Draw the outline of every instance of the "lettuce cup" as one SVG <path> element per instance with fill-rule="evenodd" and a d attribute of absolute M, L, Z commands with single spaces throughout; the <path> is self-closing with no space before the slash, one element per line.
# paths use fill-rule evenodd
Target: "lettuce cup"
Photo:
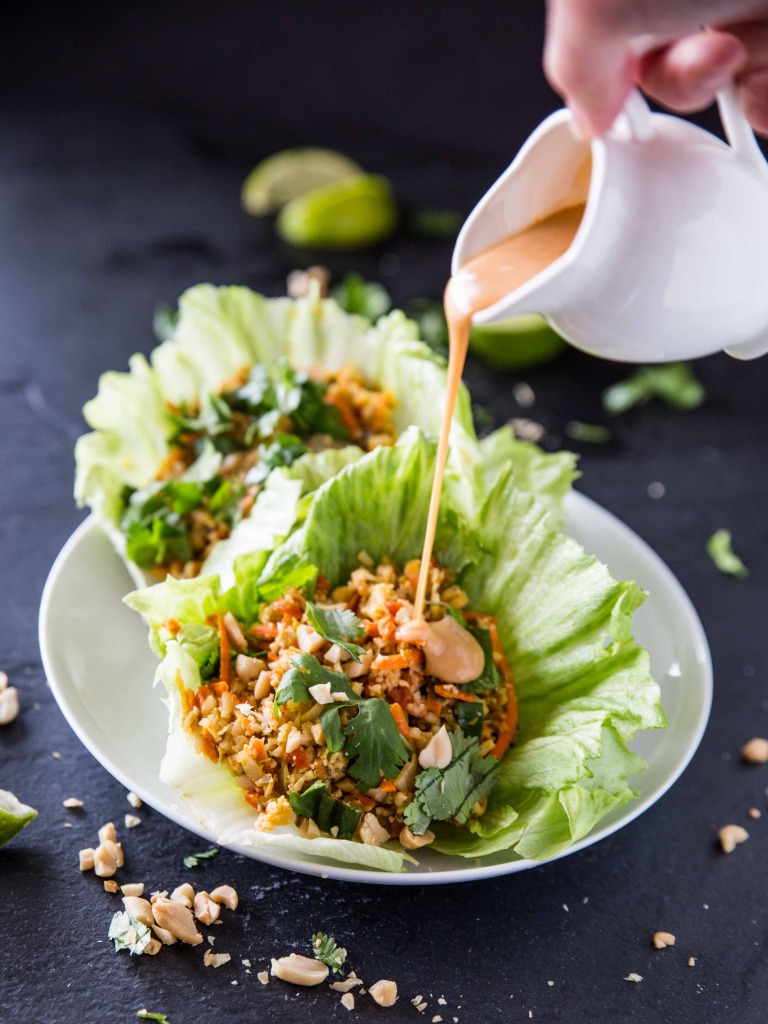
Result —
<path fill-rule="evenodd" d="M 430 629 L 474 647 L 473 668 L 455 658 L 440 658 L 411 631 L 414 591 L 435 459 L 434 443 L 414 428 L 390 446 L 365 454 L 298 499 L 299 510 L 283 541 L 237 559 L 229 581 L 214 575 L 165 582 L 130 595 L 125 601 L 149 620 L 153 647 L 163 657 L 156 676 L 168 695 L 169 737 L 160 777 L 182 795 L 202 824 L 224 843 L 296 851 L 308 856 L 399 872 L 425 848 L 472 859 L 507 849 L 511 855 L 548 860 L 588 833 L 605 814 L 637 796 L 628 780 L 644 769 L 644 761 L 627 746 L 638 731 L 667 725 L 646 653 L 632 638 L 632 614 L 646 596 L 635 583 L 615 581 L 604 566 L 562 533 L 543 502 L 518 484 L 510 459 L 486 459 L 486 493 L 457 474 L 446 479 L 426 613 Z M 529 461 L 529 484 L 542 478 Z"/>
<path fill-rule="evenodd" d="M 199 285 L 182 294 L 174 334 L 151 353 L 149 361 L 135 354 L 127 373 L 109 372 L 100 377 L 98 395 L 84 406 L 84 417 L 94 431 L 79 439 L 76 449 L 76 500 L 92 508 L 139 584 L 171 574 L 181 577 L 227 568 L 236 552 L 264 545 L 248 524 L 254 504 L 273 470 L 302 462 L 315 466 L 303 475 L 319 478 L 380 445 L 391 445 L 405 428 L 414 423 L 430 434 L 439 430 L 446 373 L 443 361 L 418 340 L 416 326 L 397 311 L 375 323 L 342 311 L 333 300 L 266 298 L 246 288 Z M 469 466 L 475 439 L 468 393 L 463 389 L 454 426 L 454 451 Z"/>

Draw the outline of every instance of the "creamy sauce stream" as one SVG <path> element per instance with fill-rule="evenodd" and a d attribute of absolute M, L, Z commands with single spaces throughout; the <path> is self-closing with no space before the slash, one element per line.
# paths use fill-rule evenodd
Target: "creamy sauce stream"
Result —
<path fill-rule="evenodd" d="M 429 673 L 447 682 L 467 682 L 478 677 L 483 669 L 483 652 L 477 641 L 451 617 L 429 624 L 423 620 L 429 570 L 435 538 L 444 473 L 449 446 L 451 424 L 468 348 L 472 319 L 475 313 L 491 306 L 544 270 L 568 250 L 584 214 L 584 203 L 559 211 L 500 242 L 469 260 L 448 282 L 444 302 L 449 331 L 449 357 L 445 406 L 415 602 L 414 618 L 410 626 L 416 643 L 423 645 Z M 474 675 L 459 679 L 469 671 Z"/>

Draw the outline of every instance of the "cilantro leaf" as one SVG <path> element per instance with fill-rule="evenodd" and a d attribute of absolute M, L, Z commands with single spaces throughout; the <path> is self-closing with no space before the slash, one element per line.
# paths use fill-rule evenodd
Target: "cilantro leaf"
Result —
<path fill-rule="evenodd" d="M 366 650 L 353 642 L 365 637 L 366 633 L 359 618 L 349 609 L 321 608 L 307 601 L 306 612 L 309 622 L 318 634 L 328 641 L 335 644 L 347 652 L 358 664 Z"/>
<path fill-rule="evenodd" d="M 724 574 L 728 574 L 740 579 L 746 578 L 749 574 L 747 567 L 734 551 L 732 545 L 731 531 L 720 529 L 713 534 L 707 542 L 706 548 L 707 552 L 717 568 Z"/>
<path fill-rule="evenodd" d="M 391 309 L 392 305 L 391 297 L 383 285 L 377 282 L 369 282 L 356 273 L 347 273 L 340 284 L 333 289 L 332 296 L 340 307 L 347 313 L 362 315 L 373 322 L 377 320 Z"/>
<path fill-rule="evenodd" d="M 116 952 L 127 948 L 132 955 L 142 955 L 152 939 L 152 933 L 149 927 L 139 921 L 126 911 L 118 911 L 113 915 L 108 932 L 108 938 L 114 941 Z"/>
<path fill-rule="evenodd" d="M 331 936 L 319 932 L 312 935 L 311 942 L 314 958 L 324 963 L 335 973 L 340 973 L 347 956 L 347 952 L 345 948 L 339 946 Z"/>
<path fill-rule="evenodd" d="M 250 485 L 263 483 L 267 478 L 273 469 L 290 466 L 299 458 L 311 450 L 298 437 L 292 434 L 277 434 L 269 445 L 260 445 L 258 450 L 259 454 L 259 460 L 249 471 L 245 479 L 245 483 Z"/>
<path fill-rule="evenodd" d="M 347 702 L 356 702 L 360 700 L 351 687 L 345 674 L 334 672 L 324 667 L 314 655 L 302 653 L 294 656 L 291 663 L 293 667 L 284 673 L 274 697 L 274 716 L 279 717 L 283 705 L 288 702 L 299 703 L 313 700 L 308 688 L 316 685 L 329 683 L 331 693 L 342 692 L 347 696 Z M 339 703 L 337 707 L 346 706 Z"/>
<path fill-rule="evenodd" d="M 136 1012 L 135 1016 L 140 1019 L 145 1020 L 156 1021 L 160 1024 L 171 1024 L 170 1019 L 165 1014 L 159 1013 L 152 1013 L 145 1009 Z"/>
<path fill-rule="evenodd" d="M 351 761 L 348 771 L 358 782 L 362 790 L 379 785 L 382 773 L 386 779 L 394 779 L 411 755 L 411 748 L 399 731 L 387 702 L 379 698 L 371 698 L 362 701 L 358 706 L 358 714 L 344 727 L 344 733 L 347 738 L 344 753 Z"/>
<path fill-rule="evenodd" d="M 456 719 L 459 727 L 465 736 L 481 737 L 484 720 L 484 707 L 482 701 L 461 701 L 457 702 L 456 710 Z"/>
<path fill-rule="evenodd" d="M 420 835 L 424 834 L 432 820 L 446 821 L 450 819 L 462 824 L 466 822 L 475 803 L 492 792 L 500 765 L 499 761 L 491 756 L 482 756 L 479 752 L 479 739 L 475 737 L 467 738 L 459 729 L 450 734 L 453 756 L 449 765 L 444 769 L 430 768 L 418 774 L 416 778 L 414 798 L 407 807 L 404 815 L 406 822 L 414 833 Z"/>
<path fill-rule="evenodd" d="M 483 650 L 484 658 L 484 665 L 483 670 L 478 678 L 460 686 L 464 692 L 485 692 L 498 689 L 502 681 L 502 675 L 493 658 L 493 644 L 490 631 L 481 627 L 467 627 L 472 636 L 477 640 Z"/>
<path fill-rule="evenodd" d="M 317 567 L 303 562 L 297 558 L 292 558 L 286 560 L 280 567 L 276 574 L 265 580 L 259 580 L 257 584 L 259 599 L 265 603 L 270 603 L 283 595 L 290 586 L 299 589 L 314 583 L 318 573 Z"/>
<path fill-rule="evenodd" d="M 692 409 L 701 405 L 706 396 L 706 390 L 687 363 L 671 363 L 659 366 L 653 365 L 642 367 L 625 379 L 610 386 L 603 392 L 602 401 L 605 411 L 613 415 L 621 414 L 654 398 L 658 398 L 669 406 L 682 409 Z"/>
<path fill-rule="evenodd" d="M 178 307 L 174 307 L 167 303 L 160 303 L 155 306 L 152 325 L 154 333 L 158 341 L 162 342 L 171 339 L 175 332 L 179 317 Z"/>
<path fill-rule="evenodd" d="M 183 865 L 187 868 L 193 868 L 198 866 L 199 861 L 210 859 L 219 853 L 219 849 L 214 847 L 205 851 L 189 855 L 183 857 Z"/>
<path fill-rule="evenodd" d="M 316 818 L 319 804 L 320 796 L 328 790 L 326 784 L 321 780 L 317 780 L 300 793 L 294 792 L 290 793 L 288 798 L 291 806 L 295 813 L 312 819 Z"/>

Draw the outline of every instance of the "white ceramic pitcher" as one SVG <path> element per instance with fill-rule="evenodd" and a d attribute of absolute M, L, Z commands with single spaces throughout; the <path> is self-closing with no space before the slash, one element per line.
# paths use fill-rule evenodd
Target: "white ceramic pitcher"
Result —
<path fill-rule="evenodd" d="M 768 167 L 731 89 L 717 95 L 720 114 L 730 145 L 679 117 L 651 112 L 638 91 L 633 93 L 622 115 L 603 139 L 581 140 L 573 133 L 571 112 L 561 109 L 546 119 L 530 137 L 514 161 L 478 204 L 459 233 L 453 257 L 452 271 L 489 246 L 560 209 L 586 201 L 585 213 L 569 250 L 546 269 L 499 302 L 474 316 L 475 324 L 488 324 L 523 314 L 542 313 L 554 328 L 576 347 L 597 356 L 629 362 L 661 362 L 698 357 L 724 349 L 742 360 L 768 352 Z"/>

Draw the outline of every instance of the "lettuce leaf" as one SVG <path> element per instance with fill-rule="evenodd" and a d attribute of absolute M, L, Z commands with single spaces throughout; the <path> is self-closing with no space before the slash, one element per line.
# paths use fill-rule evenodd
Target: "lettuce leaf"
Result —
<path fill-rule="evenodd" d="M 392 392 L 396 401 L 393 417 L 398 432 L 415 423 L 432 436 L 439 434 L 445 386 L 445 362 L 417 339 L 418 327 L 398 310 L 372 324 L 362 317 L 345 313 L 332 299 L 267 299 L 245 287 L 216 287 L 206 284 L 191 288 L 179 299 L 179 316 L 172 336 L 153 351 L 149 362 L 140 354 L 131 358 L 128 372 L 102 374 L 97 396 L 84 407 L 84 416 L 94 431 L 80 438 L 76 447 L 76 499 L 79 505 L 89 505 L 106 529 L 122 558 L 126 558 L 125 540 L 119 528 L 126 488 L 140 489 L 152 484 L 167 453 L 175 424 L 167 406 L 204 401 L 238 373 L 257 363 L 272 364 L 281 357 L 298 370 L 320 366 L 330 372 L 350 363 L 357 367 L 369 383 Z M 355 447 L 305 456 L 290 466 L 308 494 L 327 478 L 328 472 L 365 454 Z M 462 387 L 454 420 L 454 460 L 460 472 L 469 473 L 476 461 L 477 451 L 468 392 Z M 245 520 L 235 528 L 227 546 L 218 545 L 204 571 L 231 573 L 235 557 L 252 549 L 253 531 Z M 127 559 L 133 577 L 143 580 L 135 565 Z"/>
<path fill-rule="evenodd" d="M 519 489 L 535 495 L 549 511 L 558 526 L 562 524 L 564 500 L 571 489 L 573 481 L 581 475 L 575 468 L 578 456 L 566 450 L 549 454 L 537 445 L 517 438 L 510 426 L 503 426 L 479 441 L 482 462 L 483 482 L 486 491 L 490 491 L 504 470 L 511 467 L 515 476 L 515 484 Z"/>
<path fill-rule="evenodd" d="M 646 597 L 635 583 L 613 580 L 605 566 L 555 529 L 548 509 L 519 486 L 513 463 L 496 464 L 489 493 L 481 503 L 470 487 L 458 510 L 454 488 L 446 488 L 439 522 L 436 557 L 455 571 L 474 608 L 496 615 L 499 634 L 515 676 L 520 712 L 520 729 L 515 744 L 501 761 L 485 814 L 459 828 L 437 823 L 434 850 L 473 858 L 504 850 L 541 860 L 552 857 L 589 832 L 605 814 L 636 796 L 627 779 L 643 770 L 645 764 L 627 745 L 639 730 L 666 726 L 658 685 L 651 678 L 648 655 L 632 638 L 632 615 Z M 286 573 L 318 568 L 334 585 L 345 581 L 357 564 L 357 553 L 364 549 L 376 560 L 389 557 L 400 563 L 420 554 L 435 455 L 434 444 L 417 431 L 408 431 L 393 448 L 381 448 L 346 466 L 317 489 L 303 522 L 274 550 L 251 585 L 256 593 Z M 172 709 L 171 736 L 164 765 L 166 776 L 210 823 L 211 830 L 236 842 L 276 843 L 275 834 L 242 827 L 245 806 L 236 786 L 220 807 L 208 790 L 211 772 L 227 771 L 190 755 L 185 741 L 183 767 L 176 763 L 181 754 Z M 173 581 L 174 616 L 184 622 L 182 592 L 194 590 L 196 614 L 227 602 L 212 580 Z M 169 643 L 160 674 L 171 681 L 180 662 L 185 685 L 199 684 L 199 666 L 176 643 Z M 399 853 L 347 843 L 338 856 L 353 862 L 386 868 Z M 332 856 L 310 841 L 291 833 L 291 848 L 315 856 Z"/>

